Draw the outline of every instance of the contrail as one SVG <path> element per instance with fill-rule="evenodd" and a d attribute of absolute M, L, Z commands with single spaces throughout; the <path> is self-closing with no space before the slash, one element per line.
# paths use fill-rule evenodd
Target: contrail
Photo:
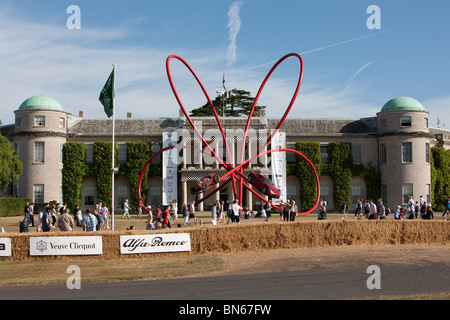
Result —
<path fill-rule="evenodd" d="M 371 61 L 360 68 L 349 78 L 348 82 L 349 82 L 355 78 L 356 78 L 356 76 L 360 73 L 366 68 L 370 66 L 370 65 L 374 63 L 374 61 Z"/>
<path fill-rule="evenodd" d="M 306 51 L 300 53 L 298 54 L 303 55 L 318 51 L 337 46 L 341 45 L 360 40 L 384 33 L 384 31 L 364 36 L 344 41 L 329 45 Z M 278 61 L 279 60 L 276 60 L 252 67 L 246 70 L 250 70 L 272 64 Z"/>
<path fill-rule="evenodd" d="M 240 1 L 241 2 L 234 2 L 229 9 L 228 14 L 229 19 L 227 26 L 229 29 L 229 38 L 230 42 L 228 46 L 226 55 L 227 59 L 227 66 L 231 66 L 235 62 L 237 58 L 236 51 L 237 46 L 236 45 L 236 38 L 241 26 L 241 20 L 239 14 L 241 5 L 244 3 Z"/>

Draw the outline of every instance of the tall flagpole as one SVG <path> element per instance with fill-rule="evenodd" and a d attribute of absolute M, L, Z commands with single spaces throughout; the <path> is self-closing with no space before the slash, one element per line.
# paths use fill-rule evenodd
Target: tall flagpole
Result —
<path fill-rule="evenodd" d="M 112 231 L 114 231 L 114 211 L 115 206 L 114 201 L 115 197 L 114 192 L 115 186 L 114 182 L 115 178 L 115 165 L 114 161 L 115 155 L 115 88 L 116 68 L 116 64 L 111 64 L 113 65 L 114 73 L 113 90 L 114 94 L 112 98 L 113 103 L 112 128 L 112 165 L 111 169 L 112 179 L 112 196 L 111 205 L 112 227 Z"/>

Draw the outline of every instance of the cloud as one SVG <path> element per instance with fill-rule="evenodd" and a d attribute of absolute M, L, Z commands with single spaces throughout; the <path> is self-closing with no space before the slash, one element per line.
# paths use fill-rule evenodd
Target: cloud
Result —
<path fill-rule="evenodd" d="M 241 27 L 241 20 L 239 15 L 240 11 L 240 7 L 242 6 L 243 2 L 234 2 L 230 7 L 228 13 L 228 18 L 229 18 L 227 26 L 229 29 L 229 44 L 227 48 L 226 56 L 227 60 L 227 66 L 231 66 L 235 63 L 237 59 L 237 55 L 236 51 L 237 47 L 236 43 L 236 39 Z"/>
<path fill-rule="evenodd" d="M 299 54 L 303 56 L 304 55 L 330 48 L 350 43 L 356 41 L 375 36 L 384 33 L 384 31 L 364 36 L 354 38 L 336 43 L 331 44 L 313 49 L 301 52 Z M 279 60 L 275 60 L 269 62 L 254 66 L 249 68 L 248 70 L 250 70 L 273 64 Z"/>
<path fill-rule="evenodd" d="M 90 118 L 102 118 L 106 117 L 98 98 L 100 92 L 112 68 L 112 63 L 117 64 L 116 92 L 116 117 L 124 118 L 127 112 L 131 112 L 134 118 L 178 117 L 179 106 L 170 88 L 165 68 L 165 62 L 168 55 L 175 52 L 189 63 L 201 80 L 212 99 L 222 79 L 223 55 L 219 54 L 223 48 L 188 50 L 181 48 L 172 48 L 171 52 L 149 46 L 137 46 L 125 45 L 125 40 L 133 30 L 122 27 L 116 30 L 95 28 L 76 30 L 68 30 L 65 25 L 40 24 L 27 21 L 6 13 L 0 13 L 0 44 L 0 86 L 5 94 L 2 96 L 1 119 L 3 124 L 14 123 L 14 112 L 25 99 L 38 94 L 48 95 L 59 101 L 67 112 L 77 115 L 80 110 L 84 111 L 84 116 Z M 316 80 L 304 79 L 300 93 L 289 117 L 352 117 L 374 116 L 381 105 L 370 105 L 366 98 L 365 103 L 360 103 L 357 98 L 359 92 L 355 89 L 344 94 L 339 91 L 341 84 L 326 83 L 327 79 Z M 261 96 L 260 105 L 267 105 L 267 114 L 271 117 L 278 117 L 283 114 L 290 100 L 296 84 L 289 76 L 296 77 L 296 73 L 290 70 L 288 75 L 277 73 L 270 79 Z M 180 97 L 188 111 L 205 104 L 206 99 L 192 76 L 183 64 L 174 60 L 171 64 L 172 76 Z M 266 74 L 263 68 L 252 70 L 231 68 L 227 72 L 227 87 L 248 90 L 254 96 Z M 239 19 L 239 9 L 243 2 L 236 2 L 229 9 Z M 234 30 L 234 46 L 239 29 L 235 22 L 229 31 Z"/>
<path fill-rule="evenodd" d="M 132 112 L 134 117 L 154 117 L 177 116 L 179 107 L 169 85 L 165 68 L 165 61 L 170 52 L 147 46 L 131 46 L 123 44 L 124 40 L 132 31 L 122 27 L 118 30 L 89 28 L 78 30 L 68 30 L 65 25 L 40 24 L 17 18 L 10 14 L 0 13 L 0 44 L 0 81 L 0 85 L 5 93 L 2 98 L 1 119 L 3 124 L 14 123 L 14 112 L 26 98 L 39 94 L 51 96 L 61 103 L 65 111 L 74 114 L 82 110 L 85 116 L 92 118 L 105 116 L 98 98 L 100 92 L 112 68 L 113 63 L 117 64 L 116 91 L 116 117 L 125 117 L 127 112 Z M 206 84 L 213 81 L 210 77 L 211 65 L 219 65 L 221 60 L 219 53 L 202 49 L 197 52 L 172 49 L 188 61 Z M 206 100 L 190 74 L 182 64 L 173 62 L 176 75 L 174 81 L 182 88 L 187 81 L 195 89 L 187 91 L 182 97 L 191 108 L 203 105 Z"/>

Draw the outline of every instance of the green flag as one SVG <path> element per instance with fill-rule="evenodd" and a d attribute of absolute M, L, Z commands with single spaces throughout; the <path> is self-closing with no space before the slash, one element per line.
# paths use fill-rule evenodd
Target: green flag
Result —
<path fill-rule="evenodd" d="M 104 107 L 104 110 L 109 119 L 113 114 L 113 99 L 115 95 L 114 88 L 114 78 L 115 74 L 114 73 L 115 70 L 114 67 L 111 73 L 100 94 L 99 99 L 101 103 Z"/>

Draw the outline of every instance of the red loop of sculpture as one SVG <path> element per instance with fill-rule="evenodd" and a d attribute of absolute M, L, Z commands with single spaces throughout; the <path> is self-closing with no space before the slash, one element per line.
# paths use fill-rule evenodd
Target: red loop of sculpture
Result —
<path fill-rule="evenodd" d="M 244 187 L 265 202 L 267 200 L 251 188 L 243 180 L 247 178 L 242 171 L 248 167 L 250 162 L 264 155 L 274 152 L 292 152 L 300 156 L 310 165 L 315 177 L 317 188 L 317 196 L 315 204 L 311 209 L 299 215 L 305 215 L 309 214 L 315 210 L 318 204 L 320 195 L 320 186 L 318 176 L 314 166 L 308 158 L 296 150 L 284 148 L 268 150 L 259 153 L 244 161 L 244 157 L 245 143 L 250 123 L 253 113 L 263 89 L 274 71 L 284 60 L 290 57 L 295 57 L 299 59 L 300 63 L 300 72 L 296 88 L 289 104 L 283 116 L 273 132 L 269 137 L 262 148 L 265 149 L 284 122 L 292 107 L 298 95 L 302 80 L 303 74 L 303 61 L 300 55 L 293 53 L 284 56 L 274 65 L 265 78 L 260 87 L 256 96 L 247 120 L 246 126 L 244 132 L 243 143 L 241 155 L 241 162 L 238 166 L 234 167 L 232 163 L 228 163 L 218 157 L 199 131 L 186 110 L 176 90 L 172 80 L 169 63 L 172 58 L 179 60 L 185 65 L 194 77 L 202 90 L 212 110 L 222 136 L 228 157 L 226 159 L 231 159 L 230 152 L 223 128 L 221 122 L 214 106 L 206 90 L 198 77 L 194 71 L 185 60 L 176 55 L 170 55 L 166 61 L 166 69 L 170 85 L 178 103 L 187 120 L 204 145 L 208 150 L 203 150 L 190 146 L 172 146 L 162 149 L 150 157 L 142 170 L 138 188 L 139 196 L 139 203 L 148 211 L 142 202 L 141 191 L 141 185 L 143 177 L 147 167 L 155 157 L 163 152 L 175 148 L 182 149 L 189 149 L 205 153 L 214 158 L 226 169 L 227 173 L 220 177 L 219 183 L 208 188 L 209 193 L 202 198 L 197 200 L 195 204 L 199 204 L 216 193 L 227 184 L 232 182 L 234 195 L 237 200 L 241 203 L 243 189 Z M 238 195 L 236 188 L 236 178 L 240 186 Z M 228 178 L 227 182 L 220 183 Z M 273 205 L 277 209 L 279 208 Z"/>

